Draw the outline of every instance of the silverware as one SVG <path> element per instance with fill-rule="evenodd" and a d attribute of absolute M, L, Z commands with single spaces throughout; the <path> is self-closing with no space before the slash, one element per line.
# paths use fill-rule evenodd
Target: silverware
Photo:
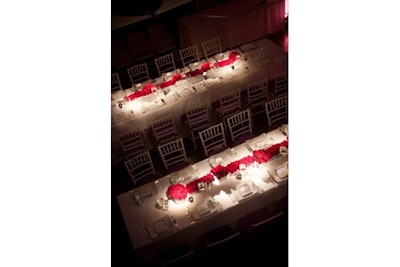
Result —
<path fill-rule="evenodd" d="M 279 127 L 279 129 L 284 136 L 287 136 L 287 134 L 285 130 L 281 127 Z"/>
<path fill-rule="evenodd" d="M 179 229 L 180 229 L 180 226 L 179 226 L 174 218 L 174 216 L 173 218 L 170 214 L 169 217 L 172 223 Z"/>
<path fill-rule="evenodd" d="M 144 233 L 145 231 L 146 236 L 150 242 L 152 239 L 147 229 L 148 228 L 144 228 Z"/>
<path fill-rule="evenodd" d="M 191 224 L 193 224 L 195 222 L 194 218 L 192 214 L 187 207 L 186 215 L 188 218 Z"/>

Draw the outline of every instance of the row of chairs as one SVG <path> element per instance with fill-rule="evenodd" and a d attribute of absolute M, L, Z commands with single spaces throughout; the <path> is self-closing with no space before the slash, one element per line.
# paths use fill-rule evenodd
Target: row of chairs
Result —
<path fill-rule="evenodd" d="M 261 262 L 265 260 L 265 253 L 267 252 L 269 261 L 274 262 L 274 266 L 288 266 L 288 197 L 286 196 L 276 202 L 278 203 L 272 208 L 262 207 L 254 211 L 248 213 L 237 219 L 236 225 L 221 225 L 213 228 L 199 237 L 197 244 L 181 243 L 161 251 L 155 259 L 154 266 L 203 266 L 209 264 L 211 258 L 213 265 L 229 266 L 228 265 L 236 266 L 242 263 L 249 266 L 257 266 Z"/>
<path fill-rule="evenodd" d="M 223 122 L 211 126 L 208 116 L 208 108 L 204 107 L 202 108 L 197 108 L 184 114 L 181 118 L 189 131 L 192 141 L 197 149 L 196 143 L 200 141 L 203 150 L 206 157 L 219 153 L 228 147 L 226 133 L 228 131 L 232 147 L 238 145 L 255 136 L 253 133 L 253 123 L 249 108 L 238 112 L 226 118 L 227 130 L 225 128 Z M 177 171 L 189 165 L 188 159 L 184 143 L 182 138 L 178 138 L 177 130 L 172 115 L 169 115 L 153 123 L 150 129 L 151 134 L 156 140 L 157 148 L 165 169 L 169 172 Z M 119 136 L 119 141 L 123 151 L 127 157 L 125 165 L 134 184 L 143 184 L 155 179 L 156 173 L 149 152 L 146 148 L 143 134 L 138 128 L 136 131 L 125 134 Z M 265 103 L 267 114 L 268 125 L 271 126 L 279 122 L 287 120 L 287 100 L 286 95 Z"/>
<path fill-rule="evenodd" d="M 127 70 L 132 86 L 137 83 L 143 82 L 149 80 L 150 80 L 150 76 L 147 63 L 143 63 L 137 64 L 131 67 L 127 68 Z M 176 68 L 174 53 L 169 53 L 159 57 L 154 58 L 154 62 L 158 72 L 159 76 L 167 72 L 174 71 Z M 179 54 L 183 67 L 187 67 L 191 63 L 199 62 L 201 57 L 197 44 L 192 46 L 179 50 Z M 215 37 L 202 43 L 202 47 L 204 56 L 208 59 L 212 55 L 222 52 L 222 49 L 219 37 Z M 112 93 L 117 87 L 118 83 L 120 90 L 123 90 L 120 82 L 113 82 L 119 80 L 119 76 L 118 72 L 114 72 L 116 73 L 112 73 Z"/>

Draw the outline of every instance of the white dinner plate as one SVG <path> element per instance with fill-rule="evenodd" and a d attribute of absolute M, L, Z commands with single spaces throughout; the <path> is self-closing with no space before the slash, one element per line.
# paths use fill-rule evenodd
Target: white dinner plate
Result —
<path fill-rule="evenodd" d="M 168 216 L 167 216 L 162 217 L 162 218 L 151 223 L 146 226 L 146 229 L 151 239 L 155 239 L 160 237 L 172 231 L 174 227 L 173 224 Z"/>

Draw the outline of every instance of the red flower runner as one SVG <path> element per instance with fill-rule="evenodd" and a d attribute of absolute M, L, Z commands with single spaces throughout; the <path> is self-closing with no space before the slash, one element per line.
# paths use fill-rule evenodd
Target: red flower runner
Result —
<path fill-rule="evenodd" d="M 215 175 L 214 176 L 218 179 L 220 179 L 224 177 L 228 174 L 228 170 L 226 169 L 227 168 L 221 165 L 219 165 L 211 169 L 211 173 Z"/>
<path fill-rule="evenodd" d="M 175 185 L 170 185 L 167 190 L 167 196 L 169 199 L 178 200 L 182 200 L 186 198 L 188 194 L 188 191 L 186 187 L 182 184 L 173 184 Z"/>
<path fill-rule="evenodd" d="M 231 64 L 235 62 L 236 60 L 236 56 L 239 55 L 237 52 L 231 52 L 229 55 L 228 59 L 221 61 L 220 61 L 216 63 L 218 67 L 223 67 Z"/>
<path fill-rule="evenodd" d="M 164 88 L 174 84 L 178 81 L 182 79 L 182 78 L 181 74 L 175 74 L 171 79 L 167 81 L 160 84 L 159 83 L 160 88 Z"/>
<path fill-rule="evenodd" d="M 144 96 L 152 93 L 151 89 L 152 89 L 153 85 L 155 87 L 164 88 L 173 85 L 178 81 L 182 79 L 182 75 L 178 73 L 178 74 L 173 75 L 173 77 L 169 80 L 161 83 L 157 85 L 154 85 L 150 83 L 145 85 L 140 91 L 133 93 L 129 95 L 124 98 L 125 101 L 131 101 L 142 96 Z M 200 68 L 186 73 L 186 77 L 193 77 L 201 74 L 211 69 L 211 66 L 212 68 L 211 62 L 206 61 Z M 219 67 L 223 67 L 231 64 L 235 62 L 236 58 L 239 53 L 235 52 L 231 52 L 229 55 L 228 59 L 214 63 Z"/>
<path fill-rule="evenodd" d="M 213 175 L 209 173 L 209 174 L 206 175 L 193 181 L 186 185 L 186 188 L 189 194 L 190 194 L 194 193 L 198 191 L 198 186 L 196 185 L 200 182 L 208 183 L 212 183 L 214 180 L 214 179 Z"/>
<path fill-rule="evenodd" d="M 278 144 L 273 145 L 266 149 L 262 149 L 254 151 L 252 156 L 247 156 L 243 158 L 233 162 L 229 163 L 226 167 L 219 165 L 211 169 L 210 173 L 189 183 L 185 186 L 181 184 L 170 185 L 167 190 L 167 195 L 169 199 L 181 200 L 186 198 L 188 194 L 196 193 L 198 190 L 197 184 L 200 182 L 211 183 L 214 179 L 213 175 L 219 179 L 229 174 L 227 173 L 232 173 L 236 172 L 239 168 L 239 164 L 244 164 L 249 167 L 254 161 L 260 164 L 268 162 L 272 157 L 280 153 L 278 149 L 282 146 L 288 147 L 288 137 L 286 140 Z"/>
<path fill-rule="evenodd" d="M 153 84 L 151 83 L 147 84 L 139 91 L 134 93 L 133 93 L 128 96 L 125 96 L 124 100 L 127 101 L 131 101 L 135 99 L 146 95 L 151 94 L 152 91 L 151 90 L 153 86 Z"/>

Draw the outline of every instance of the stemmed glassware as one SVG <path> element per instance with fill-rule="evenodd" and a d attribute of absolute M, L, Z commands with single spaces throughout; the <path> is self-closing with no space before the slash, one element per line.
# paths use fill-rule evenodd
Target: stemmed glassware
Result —
<path fill-rule="evenodd" d="M 205 182 L 199 182 L 197 183 L 198 189 L 202 192 L 204 192 L 206 188 L 206 186 Z"/>
<path fill-rule="evenodd" d="M 217 162 L 215 158 L 216 157 L 210 157 L 208 160 L 208 162 L 211 168 L 215 168 L 213 167 L 217 166 Z"/>
<path fill-rule="evenodd" d="M 280 146 L 279 151 L 281 156 L 283 157 L 287 157 L 287 148 L 284 146 Z"/>

